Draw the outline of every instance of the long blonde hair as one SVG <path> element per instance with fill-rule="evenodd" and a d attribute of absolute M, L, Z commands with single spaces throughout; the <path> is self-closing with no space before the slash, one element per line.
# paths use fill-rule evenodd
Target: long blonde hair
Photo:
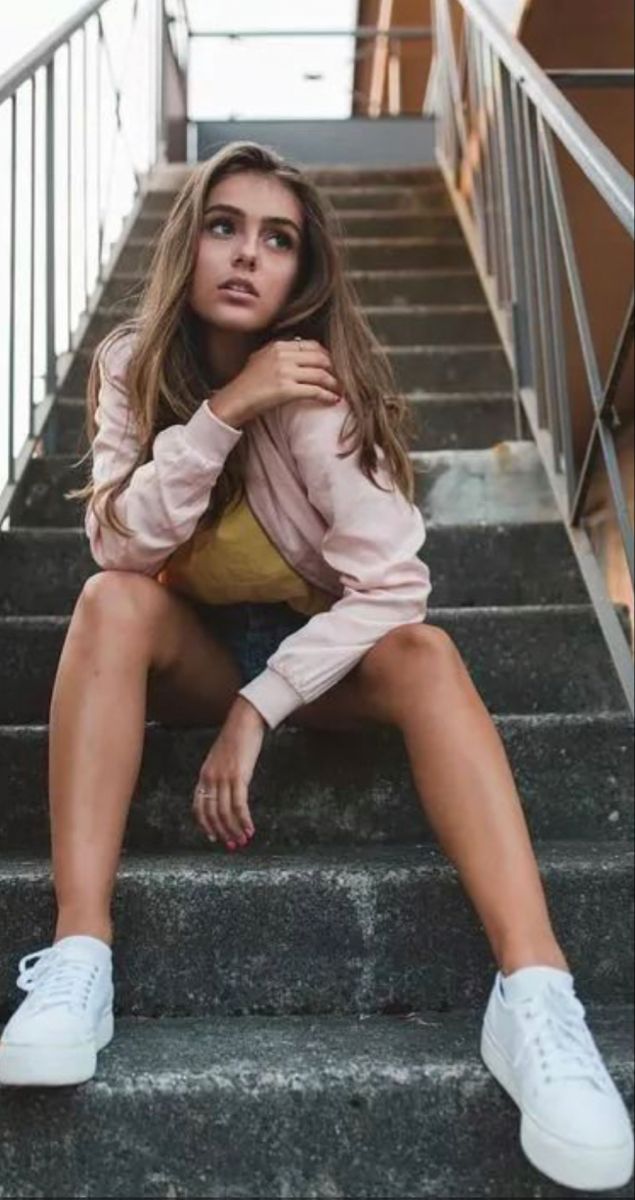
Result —
<path fill-rule="evenodd" d="M 93 479 L 84 487 L 67 492 L 66 498 L 100 503 L 99 520 L 124 536 L 133 534 L 116 515 L 115 502 L 138 467 L 152 458 L 152 443 L 160 430 L 189 419 L 214 388 L 220 386 L 202 352 L 201 321 L 187 303 L 207 194 L 224 177 L 248 170 L 275 177 L 298 197 L 305 214 L 305 234 L 297 280 L 284 309 L 262 335 L 262 342 L 295 335 L 319 341 L 330 353 L 335 374 L 350 405 L 351 428 L 341 433 L 354 439 L 346 455 L 360 450 L 359 465 L 369 480 L 380 488 L 372 474 L 377 468 L 377 444 L 384 452 L 383 468 L 408 500 L 414 503 L 414 475 L 407 442 L 416 435 L 407 399 L 398 393 L 390 360 L 368 323 L 347 272 L 345 249 L 335 241 L 345 236 L 335 209 L 309 177 L 268 147 L 250 141 L 234 141 L 193 170 L 182 187 L 161 230 L 133 317 L 117 325 L 94 349 L 88 378 L 85 432 L 91 446 L 95 437 L 100 369 L 108 376 L 103 359 L 106 350 L 120 338 L 135 333 L 134 345 L 125 370 L 125 388 L 140 445 L 137 459 L 121 478 L 96 486 Z M 228 455 L 211 495 L 210 504 L 202 519 L 216 520 L 229 505 L 243 497 L 247 439 L 242 437 Z"/>

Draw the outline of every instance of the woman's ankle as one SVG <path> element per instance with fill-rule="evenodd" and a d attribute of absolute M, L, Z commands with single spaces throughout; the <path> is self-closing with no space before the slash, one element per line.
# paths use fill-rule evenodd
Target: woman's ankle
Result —
<path fill-rule="evenodd" d="M 112 922 L 96 919 L 78 918 L 63 914 L 58 916 L 53 942 L 54 944 L 66 936 L 83 935 L 88 935 L 102 940 L 112 947 L 113 933 Z"/>

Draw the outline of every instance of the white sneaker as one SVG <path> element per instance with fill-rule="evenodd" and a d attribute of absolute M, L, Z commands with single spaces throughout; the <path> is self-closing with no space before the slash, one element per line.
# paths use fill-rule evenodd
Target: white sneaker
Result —
<path fill-rule="evenodd" d="M 532 1164 L 549 1178 L 568 1187 L 589 1191 L 620 1188 L 630 1180 L 633 1170 L 633 1132 L 628 1111 L 606 1067 L 585 1020 L 585 1009 L 575 994 L 572 975 L 566 971 L 542 965 L 521 968 L 507 976 L 498 971 L 484 1016 L 480 1049 L 484 1063 L 521 1110 L 520 1140 L 523 1151 Z"/>
<path fill-rule="evenodd" d="M 50 946 L 25 956 L 20 960 L 17 986 L 29 993 L 4 1027 L 0 1041 L 0 1084 L 19 1085 L 58 1085 L 85 1082 L 95 1074 L 97 1062 L 97 1052 L 109 1043 L 114 1033 L 113 1007 L 112 951 L 107 942 L 89 935 L 68 935 Z"/>

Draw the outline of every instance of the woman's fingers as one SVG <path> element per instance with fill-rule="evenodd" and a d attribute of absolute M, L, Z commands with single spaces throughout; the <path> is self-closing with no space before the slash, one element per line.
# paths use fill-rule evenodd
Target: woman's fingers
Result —
<path fill-rule="evenodd" d="M 198 785 L 195 794 L 195 801 L 193 807 L 196 819 L 203 832 L 215 842 L 220 837 L 224 837 L 217 815 L 217 805 L 219 784 L 206 783 Z"/>
<path fill-rule="evenodd" d="M 204 790 L 206 794 L 202 798 L 198 790 L 194 810 L 199 824 L 207 836 L 214 841 L 221 839 L 227 844 L 231 843 L 239 844 L 242 839 L 251 837 L 255 831 L 248 804 L 248 787 L 244 782 L 240 781 L 220 781 L 216 784 L 206 784 Z"/>
<path fill-rule="evenodd" d="M 223 781 L 218 785 L 217 796 L 217 802 L 215 808 L 214 816 L 219 828 L 221 835 L 226 842 L 235 842 L 240 834 L 240 828 L 233 813 L 232 796 L 232 786 L 230 781 Z"/>
<path fill-rule="evenodd" d="M 234 808 L 241 832 L 247 836 L 253 835 L 254 828 L 249 809 L 248 802 L 248 786 L 244 781 L 239 780 L 234 783 L 233 792 Z"/>

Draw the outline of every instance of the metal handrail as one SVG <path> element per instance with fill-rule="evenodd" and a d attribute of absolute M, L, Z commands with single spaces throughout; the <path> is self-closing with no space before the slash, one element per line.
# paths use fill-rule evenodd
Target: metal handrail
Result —
<path fill-rule="evenodd" d="M 524 410 L 630 709 L 635 707 L 632 649 L 610 595 L 596 553 L 584 525 L 583 505 L 599 448 L 606 471 L 632 585 L 634 569 L 633 532 L 618 463 L 614 432 L 621 422 L 613 401 L 633 340 L 633 294 L 625 310 L 607 378 L 603 382 L 594 343 L 554 143 L 557 137 L 632 240 L 635 232 L 635 185 L 632 177 L 558 89 L 555 77 L 573 85 L 620 86 L 632 81 L 632 71 L 543 71 L 520 42 L 509 33 L 482 0 L 459 0 L 463 10 L 463 73 L 459 71 L 448 0 L 434 0 L 436 155 L 496 321 L 513 376 L 515 401 Z M 567 394 L 567 366 L 564 356 L 563 284 L 568 285 L 593 409 L 593 424 L 579 471 L 575 462 L 571 397 Z M 462 171 L 472 168 L 473 190 L 470 204 L 458 184 Z"/>
<path fill-rule="evenodd" d="M 111 267 L 139 211 L 150 168 L 165 159 L 165 122 L 163 108 L 163 59 L 170 42 L 165 0 L 130 0 L 130 8 L 120 13 L 128 39 L 123 55 L 112 57 L 105 21 L 112 0 L 91 0 L 0 77 L 0 105 L 10 105 L 10 163 L 4 181 L 10 228 L 9 275 L 7 450 L 6 470 L 0 471 L 0 528 L 5 521 L 29 461 L 38 448 L 59 389 L 103 293 Z M 18 211 L 17 163 L 29 160 L 30 181 L 28 377 L 16 379 L 17 282 L 16 227 Z M 149 102 L 143 119 L 125 114 L 128 57 L 136 32 L 142 33 L 141 53 L 135 56 L 136 82 L 140 70 L 147 66 Z M 81 56 L 84 119 L 81 123 L 82 155 L 78 155 L 79 136 L 73 136 L 73 74 L 76 50 Z M 63 127 L 66 162 L 66 186 L 58 214 L 55 182 L 58 124 Z M 39 140 L 36 118 L 40 102 L 45 106 L 41 154 L 46 166 L 41 204 L 35 186 Z M 111 197 L 118 147 L 123 151 L 131 187 Z M 22 101 L 30 102 L 30 131 L 24 147 L 17 118 Z M 14 451 L 18 415 L 28 416 L 28 430 L 20 451 Z M 98 113 L 94 140 L 89 143 L 85 115 L 90 100 Z M 74 286 L 81 274 L 84 307 L 78 319 L 73 313 Z M 104 115 L 113 127 L 110 162 L 105 156 Z M 39 260 L 44 259 L 43 295 L 35 316 Z M 35 238 L 36 220 L 46 234 L 45 248 L 38 257 Z M 59 70 L 66 81 L 66 104 L 61 104 L 55 88 Z M 94 69 L 88 75 L 88 41 L 94 37 Z M 64 270 L 58 265 L 59 239 L 63 238 Z M 37 373 L 36 347 L 44 369 Z M 65 304 L 60 306 L 59 291 L 63 286 Z M 89 191 L 95 194 L 95 205 L 89 205 Z M 35 398 L 35 383 L 44 394 Z M 37 89 L 43 75 L 43 96 Z"/>
<path fill-rule="evenodd" d="M 88 0 L 74 17 L 69 18 L 40 42 L 20 60 L 0 76 L 0 104 L 10 97 L 23 83 L 30 79 L 39 68 L 48 63 L 58 49 L 68 41 L 74 33 L 84 26 L 90 17 L 103 7 L 107 0 Z"/>

